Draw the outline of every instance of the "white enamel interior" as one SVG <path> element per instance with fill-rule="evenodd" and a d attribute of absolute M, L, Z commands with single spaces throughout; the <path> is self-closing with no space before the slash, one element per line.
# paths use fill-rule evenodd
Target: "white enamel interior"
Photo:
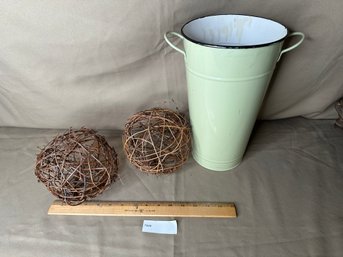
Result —
<path fill-rule="evenodd" d="M 274 21 L 268 19 L 257 17 L 241 15 L 219 15 L 217 16 L 210 16 L 194 20 L 185 25 L 182 29 L 183 34 L 190 39 L 200 43 L 221 46 L 254 46 L 268 44 L 282 39 L 287 35 L 287 31 L 286 27 Z"/>

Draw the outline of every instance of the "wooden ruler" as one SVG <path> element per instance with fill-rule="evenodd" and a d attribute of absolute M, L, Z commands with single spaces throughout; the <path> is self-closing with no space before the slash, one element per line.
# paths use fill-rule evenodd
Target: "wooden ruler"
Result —
<path fill-rule="evenodd" d="M 48 215 L 76 215 L 99 216 L 119 216 L 162 217 L 197 217 L 220 218 L 233 218 L 237 217 L 236 209 L 234 203 L 210 202 L 206 203 L 202 202 L 133 202 L 111 201 L 88 201 L 76 206 L 72 206 L 65 204 L 62 200 L 57 200 L 53 202 L 48 211 Z"/>

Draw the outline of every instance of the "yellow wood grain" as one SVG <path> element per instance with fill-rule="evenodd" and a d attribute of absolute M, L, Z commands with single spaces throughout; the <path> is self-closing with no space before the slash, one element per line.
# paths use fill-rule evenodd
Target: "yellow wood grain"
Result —
<path fill-rule="evenodd" d="M 130 202 L 98 201 L 89 201 L 76 206 L 70 206 L 59 200 L 53 202 L 48 211 L 48 215 L 75 215 L 98 216 L 116 216 L 165 217 L 197 217 L 220 218 L 233 218 L 238 217 L 234 203 L 217 203 L 209 202 L 211 203 L 195 202 Z"/>

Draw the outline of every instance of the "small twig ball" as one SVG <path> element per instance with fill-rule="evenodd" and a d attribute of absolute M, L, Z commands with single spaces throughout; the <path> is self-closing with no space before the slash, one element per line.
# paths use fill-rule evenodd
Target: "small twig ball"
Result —
<path fill-rule="evenodd" d="M 130 162 L 141 171 L 152 174 L 157 174 L 170 173 L 176 171 L 185 163 L 189 156 L 191 149 L 191 133 L 189 124 L 184 115 L 168 109 L 156 108 L 137 113 L 130 117 L 125 126 L 123 137 L 124 150 L 127 157 Z"/>
<path fill-rule="evenodd" d="M 35 174 L 51 193 L 70 205 L 77 205 L 88 199 L 92 198 L 102 193 L 118 177 L 118 170 L 117 155 L 113 147 L 108 144 L 104 137 L 98 134 L 93 129 L 82 128 L 78 130 L 70 129 L 61 135 L 58 135 L 44 147 L 37 156 Z"/>

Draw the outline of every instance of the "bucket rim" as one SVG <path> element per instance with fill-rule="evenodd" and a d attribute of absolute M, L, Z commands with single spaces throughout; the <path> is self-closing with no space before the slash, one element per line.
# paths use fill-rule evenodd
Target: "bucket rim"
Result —
<path fill-rule="evenodd" d="M 270 18 L 262 17 L 262 16 L 243 14 L 214 14 L 212 15 L 207 15 L 195 18 L 190 20 L 183 25 L 181 29 L 181 33 L 184 38 L 196 44 L 206 47 L 208 47 L 220 49 L 240 49 L 257 48 L 264 47 L 284 41 L 287 36 L 289 35 L 289 31 L 287 27 L 281 23 Z M 285 36 L 277 40 L 266 43 L 261 44 L 249 45 L 227 45 L 213 44 L 201 42 L 191 38 L 186 35 L 183 30 L 184 30 L 185 26 L 194 21 L 205 18 L 211 17 L 215 17 L 217 16 L 237 16 L 248 17 L 259 18 L 271 21 L 276 23 L 282 26 L 286 29 L 286 33 Z"/>

